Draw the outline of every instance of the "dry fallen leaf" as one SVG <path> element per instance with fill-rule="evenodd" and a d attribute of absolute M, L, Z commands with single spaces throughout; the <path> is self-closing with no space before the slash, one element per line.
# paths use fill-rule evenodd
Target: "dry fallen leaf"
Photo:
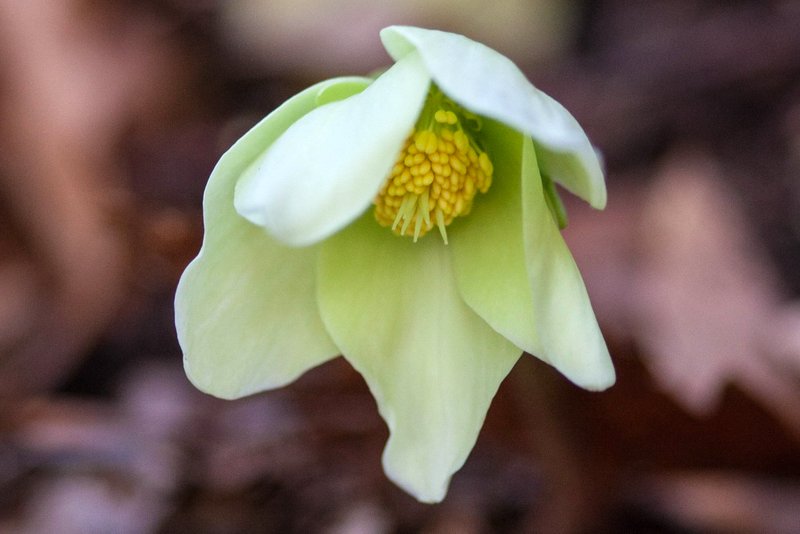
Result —
<path fill-rule="evenodd" d="M 777 534 L 796 534 L 800 518 L 800 490 L 797 486 L 778 479 L 756 478 L 720 471 L 703 472 L 699 471 L 647 477 L 632 484 L 635 493 L 633 498 L 648 507 L 658 509 L 660 514 L 673 518 L 690 532 L 725 532 L 738 533 L 769 532 Z"/>
<path fill-rule="evenodd" d="M 18 286 L 7 268 L 0 269 L 0 286 L 4 301 L 0 315 L 21 318 L 11 332 L 0 328 L 0 395 L 5 396 L 45 389 L 61 382 L 109 323 L 126 295 L 131 260 L 128 240 L 114 216 L 127 209 L 122 177 L 125 172 L 117 159 L 121 133 L 136 120 L 144 121 L 166 101 L 178 72 L 173 54 L 151 21 L 128 15 L 121 6 L 102 4 L 91 6 L 76 0 L 61 2 L 0 0 L 0 61 L 3 86 L 0 95 L 0 142 L 3 146 L 0 195 L 18 237 L 34 278 Z"/>
<path fill-rule="evenodd" d="M 684 406 L 695 413 L 705 413 L 713 409 L 726 385 L 734 383 L 771 409 L 795 435 L 800 436 L 800 389 L 797 381 L 800 376 L 800 312 L 784 302 L 778 289 L 778 278 L 764 251 L 759 248 L 740 205 L 711 159 L 693 154 L 678 154 L 665 165 L 646 197 L 638 231 L 638 253 L 632 299 L 633 330 L 644 350 L 646 364 L 658 383 Z"/>

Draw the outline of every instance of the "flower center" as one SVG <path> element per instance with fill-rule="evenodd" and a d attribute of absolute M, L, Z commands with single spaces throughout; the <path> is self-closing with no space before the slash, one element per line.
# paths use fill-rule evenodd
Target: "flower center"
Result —
<path fill-rule="evenodd" d="M 457 217 L 466 215 L 470 212 L 476 192 L 485 193 L 491 185 L 493 166 L 487 154 L 479 148 L 474 139 L 465 128 L 467 122 L 475 123 L 474 131 L 480 128 L 480 119 L 459 107 L 434 87 L 415 127 L 406 141 L 390 174 L 374 200 L 376 221 L 383 226 L 390 227 L 395 234 L 402 236 L 413 236 L 415 242 L 436 225 L 445 243 L 447 239 L 446 227 Z"/>

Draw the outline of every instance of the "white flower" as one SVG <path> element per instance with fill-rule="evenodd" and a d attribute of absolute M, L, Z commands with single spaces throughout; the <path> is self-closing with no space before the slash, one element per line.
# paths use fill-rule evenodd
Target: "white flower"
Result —
<path fill-rule="evenodd" d="M 599 161 L 583 130 L 562 106 L 532 86 L 510 60 L 485 46 L 455 34 L 410 27 L 387 27 L 380 35 L 395 64 L 375 80 L 343 77 L 322 82 L 294 96 L 253 128 L 224 155 L 211 175 L 204 199 L 206 234 L 202 249 L 181 278 L 176 297 L 176 323 L 188 376 L 198 388 L 224 398 L 235 398 L 287 384 L 308 369 L 341 353 L 365 378 L 391 433 L 383 457 L 385 471 L 396 483 L 422 501 L 435 502 L 445 497 L 451 475 L 462 466 L 476 439 L 493 395 L 523 351 L 536 355 L 582 387 L 599 391 L 614 383 L 614 371 L 582 280 L 556 222 L 557 202 L 551 179 L 600 209 L 606 204 L 606 190 Z"/>

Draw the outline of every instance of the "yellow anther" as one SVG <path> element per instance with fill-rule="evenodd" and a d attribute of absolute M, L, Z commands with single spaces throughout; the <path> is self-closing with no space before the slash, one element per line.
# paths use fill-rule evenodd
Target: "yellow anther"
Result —
<path fill-rule="evenodd" d="M 415 128 L 408 137 L 396 161 L 374 201 L 376 221 L 401 236 L 412 236 L 415 241 L 437 226 L 446 245 L 447 241 L 446 227 L 457 217 L 467 215 L 473 206 L 473 201 L 478 192 L 486 193 L 491 185 L 493 166 L 489 157 L 470 134 L 475 123 L 481 120 L 474 115 L 463 113 L 458 106 L 433 86 Z"/>
<path fill-rule="evenodd" d="M 447 111 L 443 109 L 440 109 L 435 112 L 434 116 L 434 120 L 439 123 L 444 124 L 451 125 L 455 125 L 458 121 L 456 114 L 452 111 Z"/>
<path fill-rule="evenodd" d="M 466 215 L 471 209 L 474 197 L 478 191 L 485 193 L 490 185 L 493 168 L 489 156 L 480 150 L 457 124 L 458 120 L 454 112 L 440 109 L 434 114 L 433 128 L 412 132 L 405 144 L 390 175 L 374 201 L 376 219 L 381 225 L 389 227 L 397 234 L 403 236 L 413 236 L 415 241 L 436 226 L 447 244 L 446 228 L 456 217 Z"/>
<path fill-rule="evenodd" d="M 426 154 L 430 154 L 436 151 L 438 141 L 435 133 L 431 131 L 422 131 L 416 134 L 414 144 L 417 150 Z M 422 155 L 415 152 L 415 156 Z"/>
<path fill-rule="evenodd" d="M 464 153 L 469 145 L 469 141 L 466 135 L 461 131 L 456 131 L 453 136 L 453 142 L 460 153 Z"/>
<path fill-rule="evenodd" d="M 491 176 L 493 172 L 493 165 L 490 160 L 486 153 L 481 153 L 478 159 L 479 164 L 481 169 L 487 176 Z"/>
<path fill-rule="evenodd" d="M 464 188 L 465 196 L 469 196 L 470 197 L 474 196 L 475 189 L 475 185 L 473 180 L 467 180 L 466 179 Z"/>

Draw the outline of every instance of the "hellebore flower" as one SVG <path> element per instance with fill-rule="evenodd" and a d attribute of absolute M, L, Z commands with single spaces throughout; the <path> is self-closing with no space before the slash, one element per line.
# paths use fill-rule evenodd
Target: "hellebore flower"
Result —
<path fill-rule="evenodd" d="M 490 403 L 500 384 L 524 350 L 551 364 L 575 384 L 596 391 L 614 383 L 614 369 L 576 265 L 559 231 L 560 210 L 553 180 L 600 210 L 607 202 L 600 162 L 582 129 L 562 106 L 532 86 L 508 58 L 460 35 L 411 27 L 388 27 L 381 32 L 382 42 L 396 63 L 375 80 L 350 76 L 321 82 L 295 95 L 245 134 L 221 159 L 211 175 L 204 197 L 205 237 L 200 253 L 183 274 L 176 294 L 176 324 L 188 377 L 199 389 L 223 398 L 235 398 L 287 384 L 312 367 L 342 354 L 365 379 L 391 432 L 382 458 L 385 471 L 394 482 L 423 502 L 443 500 L 451 475 L 462 466 L 475 442 Z"/>

